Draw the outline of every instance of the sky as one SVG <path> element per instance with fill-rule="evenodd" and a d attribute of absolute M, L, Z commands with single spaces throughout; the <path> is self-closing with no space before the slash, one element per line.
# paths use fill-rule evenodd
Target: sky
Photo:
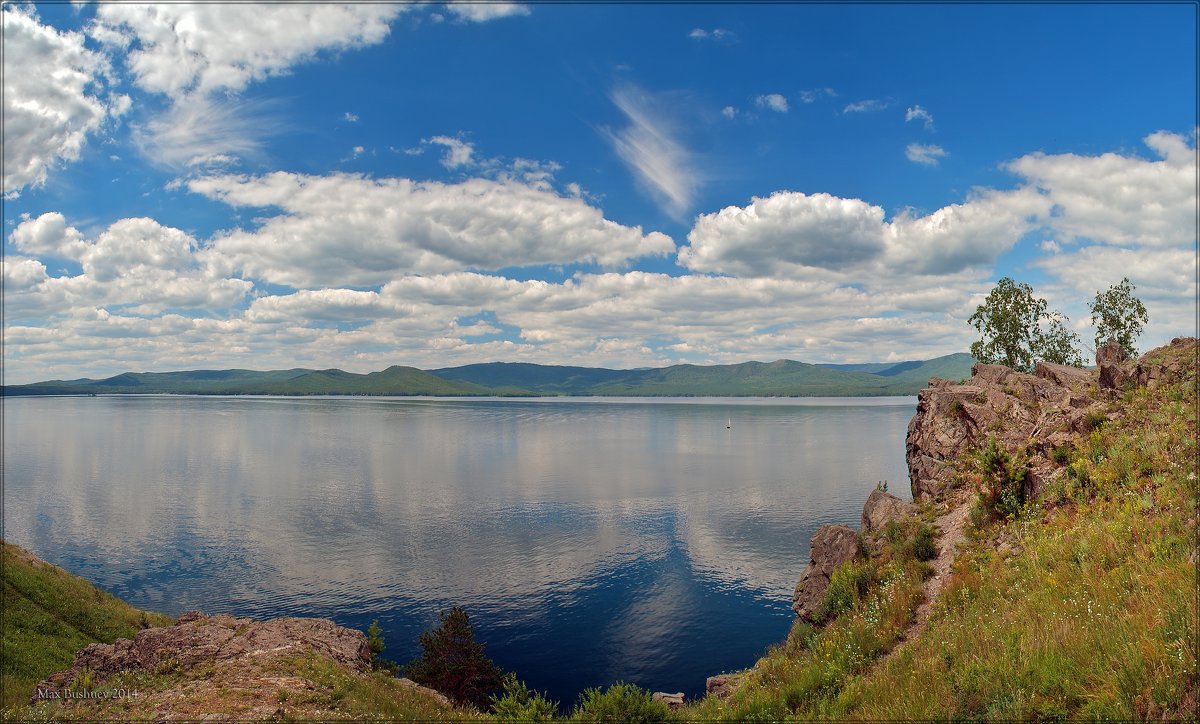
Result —
<path fill-rule="evenodd" d="M 978 333 L 965 321 L 1002 276 L 1026 283 L 1067 317 L 1089 359 L 1094 338 L 1087 302 L 1127 276 L 1150 313 L 1140 350 L 1197 332 L 1197 7 L 1193 4 L 714 5 L 432 4 L 17 4 L 3 8 L 3 375 L 8 384 L 149 370 L 337 368 L 364 373 L 395 365 L 435 368 L 490 361 L 636 367 L 790 359 L 818 363 L 924 359 L 967 350 Z"/>

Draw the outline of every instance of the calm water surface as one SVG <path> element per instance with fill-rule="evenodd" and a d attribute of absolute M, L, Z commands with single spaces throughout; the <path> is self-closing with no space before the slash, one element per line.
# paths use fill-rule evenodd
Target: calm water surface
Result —
<path fill-rule="evenodd" d="M 463 605 L 494 661 L 570 706 L 582 689 L 623 679 L 656 690 L 702 694 L 706 676 L 751 665 L 767 646 L 784 639 L 792 619 L 789 596 L 807 560 L 809 537 L 824 522 L 857 523 L 865 496 L 883 478 L 897 494 L 908 495 L 903 443 L 916 398 L 774 399 L 434 399 L 152 397 L 10 398 L 4 401 L 4 536 L 137 605 L 171 614 L 193 609 L 255 617 L 319 615 L 362 630 L 377 617 L 387 634 L 386 656 L 403 662 L 418 654 L 417 638 L 448 606 Z"/>

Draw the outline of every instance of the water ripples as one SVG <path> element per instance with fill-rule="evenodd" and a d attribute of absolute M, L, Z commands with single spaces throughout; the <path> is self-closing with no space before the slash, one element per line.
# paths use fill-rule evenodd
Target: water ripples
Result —
<path fill-rule="evenodd" d="M 746 666 L 787 633 L 791 589 L 807 559 L 807 541 L 821 523 L 856 521 L 867 493 L 883 478 L 904 489 L 903 437 L 913 402 L 695 401 L 253 399 L 158 397 L 7 400 L 5 439 L 6 535 L 140 606 L 175 614 L 191 608 L 256 617 L 288 615 L 322 616 L 362 629 L 378 618 L 387 634 L 387 656 L 404 661 L 417 653 L 416 637 L 452 605 L 465 606 L 494 660 L 570 704 L 581 689 L 623 679 L 656 689 L 700 693 L 706 675 Z"/>

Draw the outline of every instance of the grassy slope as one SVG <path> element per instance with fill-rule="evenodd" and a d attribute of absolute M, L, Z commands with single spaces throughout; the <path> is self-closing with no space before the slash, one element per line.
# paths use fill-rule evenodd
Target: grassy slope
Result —
<path fill-rule="evenodd" d="M 127 638 L 148 625 L 170 625 L 170 617 L 141 611 L 87 582 L 39 559 L 17 546 L 4 542 L 2 557 L 3 598 L 2 605 L 2 631 L 3 653 L 0 673 L 3 695 L 0 708 L 27 703 L 37 684 L 50 674 L 69 667 L 75 651 L 93 642 L 110 643 L 118 638 Z"/>
<path fill-rule="evenodd" d="M 1112 405 L 1122 416 L 1077 442 L 1066 463 L 1072 472 L 1016 519 L 999 520 L 978 514 L 966 552 L 960 557 L 923 635 L 889 657 L 882 657 L 897 640 L 900 613 L 911 606 L 911 587 L 894 577 L 889 591 L 877 586 L 851 610 L 820 633 L 798 623 L 787 642 L 761 660 L 744 684 L 729 700 L 706 699 L 685 711 L 689 719 L 710 720 L 849 718 L 870 719 L 1194 718 L 1198 692 L 1196 620 L 1197 400 L 1196 367 L 1186 381 L 1150 392 L 1136 389 Z M 959 460 L 965 485 L 974 474 L 970 458 Z M 998 552 L 1002 542 L 1012 551 Z"/>
<path fill-rule="evenodd" d="M 0 706 L 5 721 L 158 719 L 156 708 L 164 705 L 192 720 L 213 712 L 248 713 L 255 707 L 283 708 L 291 716 L 320 719 L 440 721 L 483 718 L 479 713 L 452 708 L 382 673 L 354 674 L 320 655 L 310 653 L 284 658 L 262 657 L 257 669 L 249 671 L 221 663 L 202 665 L 190 671 L 129 672 L 94 684 L 97 689 L 138 689 L 138 698 L 99 699 L 64 707 L 57 701 L 28 707 L 29 699 L 38 683 L 53 673 L 69 667 L 76 651 L 94 642 L 110 643 L 119 638 L 132 638 L 142 627 L 171 625 L 170 617 L 141 611 L 76 576 L 43 561 L 22 548 L 5 542 L 3 548 L 2 662 L 0 669 L 3 697 Z M 292 677 L 302 677 L 314 685 L 294 688 Z"/>

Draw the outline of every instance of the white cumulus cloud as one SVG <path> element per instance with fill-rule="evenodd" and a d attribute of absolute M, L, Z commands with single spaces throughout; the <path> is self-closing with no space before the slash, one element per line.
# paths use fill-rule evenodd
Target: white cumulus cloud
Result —
<path fill-rule="evenodd" d="M 390 21 L 413 6 L 402 4 L 138 4 L 108 3 L 97 6 L 97 22 L 91 33 L 103 42 L 128 47 L 126 64 L 139 87 L 176 98 L 192 92 L 206 94 L 218 90 L 242 91 L 249 83 L 287 72 L 295 64 L 313 59 L 323 49 L 345 49 L 378 43 L 388 34 Z"/>
<path fill-rule="evenodd" d="M 679 252 L 679 263 L 687 268 L 752 276 L 767 276 L 797 267 L 837 268 L 878 255 L 883 249 L 882 223 L 884 210 L 857 199 L 844 199 L 821 193 L 811 195 L 795 192 L 779 192 L 766 198 L 756 198 L 746 207 L 730 206 L 716 213 L 699 215 L 688 237 L 690 245 Z"/>
<path fill-rule="evenodd" d="M 109 115 L 119 116 L 128 109 L 129 97 L 104 95 L 102 89 L 110 64 L 105 57 L 86 48 L 82 33 L 62 32 L 40 23 L 33 9 L 7 4 L 3 7 L 4 81 L 3 104 L 3 193 L 12 195 L 27 187 L 43 185 L 51 169 L 63 162 L 78 160 L 88 137 L 100 130 Z"/>
<path fill-rule="evenodd" d="M 926 129 L 932 131 L 934 127 L 934 119 L 930 112 L 919 105 L 915 105 L 906 109 L 905 121 L 910 122 L 916 120 L 922 121 Z"/>
<path fill-rule="evenodd" d="M 787 113 L 789 109 L 788 100 L 782 95 L 775 92 L 770 94 L 762 95 L 758 96 L 755 100 L 756 105 L 761 108 L 766 108 L 779 113 Z"/>
<path fill-rule="evenodd" d="M 941 159 L 949 155 L 947 151 L 940 146 L 933 144 L 928 144 L 910 143 L 905 150 L 906 158 L 911 161 L 922 165 L 937 166 Z"/>
<path fill-rule="evenodd" d="M 248 276 L 297 287 L 379 284 L 405 273 L 431 273 L 470 268 L 483 269 L 590 261 L 613 266 L 641 256 L 671 254 L 675 246 L 668 236 L 614 223 L 582 200 L 512 180 L 472 179 L 456 184 L 393 179 L 374 180 L 352 175 L 319 177 L 277 173 L 261 177 L 217 176 L 191 180 L 189 189 L 239 207 L 278 207 L 283 213 L 265 218 L 256 230 L 235 229 L 214 239 L 213 249 Z"/>
<path fill-rule="evenodd" d="M 493 0 L 482 2 L 454 2 L 445 4 L 446 9 L 460 20 L 472 22 L 485 22 L 504 17 L 529 15 L 530 9 L 526 4 Z"/>

